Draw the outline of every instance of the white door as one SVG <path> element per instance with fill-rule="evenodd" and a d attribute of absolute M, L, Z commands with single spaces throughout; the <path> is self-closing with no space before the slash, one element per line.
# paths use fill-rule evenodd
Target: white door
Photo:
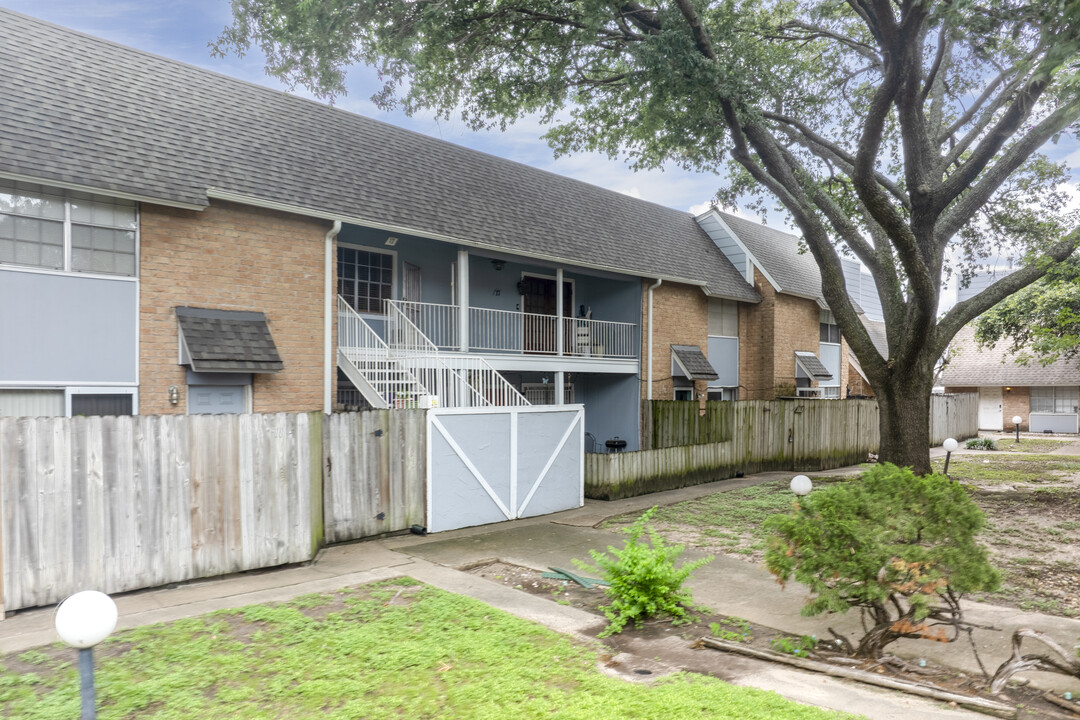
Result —
<path fill-rule="evenodd" d="M 994 430 L 999 431 L 1003 430 L 1003 424 L 1002 405 L 1003 399 L 1001 387 L 980 387 L 979 392 L 979 430 Z"/>

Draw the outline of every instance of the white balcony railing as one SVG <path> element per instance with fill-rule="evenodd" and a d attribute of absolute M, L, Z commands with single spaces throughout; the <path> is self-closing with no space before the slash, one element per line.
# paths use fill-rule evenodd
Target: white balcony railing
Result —
<path fill-rule="evenodd" d="M 575 318 L 560 318 L 550 315 L 471 307 L 468 313 L 469 338 L 466 349 L 471 352 L 562 355 L 580 357 L 637 358 L 639 350 L 637 326 L 631 323 Z M 453 305 L 400 301 L 388 301 L 389 310 L 397 309 L 440 351 L 458 351 L 462 349 L 458 307 Z M 560 332 L 562 337 L 561 349 L 559 341 Z"/>

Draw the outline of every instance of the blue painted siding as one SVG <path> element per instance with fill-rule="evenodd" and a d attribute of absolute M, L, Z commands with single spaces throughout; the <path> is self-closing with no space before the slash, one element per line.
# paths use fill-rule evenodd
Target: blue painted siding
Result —
<path fill-rule="evenodd" d="M 708 348 L 707 357 L 719 376 L 717 380 L 709 382 L 709 387 L 738 387 L 739 383 L 738 366 L 738 359 L 739 343 L 738 338 L 709 336 L 708 341 Z"/>
<path fill-rule="evenodd" d="M 0 382 L 84 384 L 113 383 L 136 383 L 137 285 L 136 281 L 0 270 Z"/>

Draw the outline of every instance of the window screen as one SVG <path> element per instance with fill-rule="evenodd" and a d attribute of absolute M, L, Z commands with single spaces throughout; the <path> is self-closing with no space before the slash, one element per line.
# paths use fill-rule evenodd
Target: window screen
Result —
<path fill-rule="evenodd" d="M 133 411 L 133 396 L 129 394 L 90 394 L 72 393 L 71 398 L 71 416 L 92 416 L 131 415 Z"/>
<path fill-rule="evenodd" d="M 138 221 L 134 202 L 80 193 L 67 194 L 38 185 L 0 180 L 0 262 L 54 269 L 134 276 L 136 272 L 136 234 Z M 71 255 L 65 258 L 65 234 L 70 234 Z"/>
<path fill-rule="evenodd" d="M 1069 414 L 1077 412 L 1078 392 L 1076 387 L 1031 387 L 1031 412 Z"/>
<path fill-rule="evenodd" d="M 393 276 L 393 256 L 390 254 L 341 246 L 338 250 L 338 292 L 358 313 L 381 313 L 385 312 L 384 301 L 392 298 Z"/>
<path fill-rule="evenodd" d="M 738 337 L 738 304 L 734 301 L 715 298 L 710 298 L 708 302 L 708 335 L 715 336 Z"/>

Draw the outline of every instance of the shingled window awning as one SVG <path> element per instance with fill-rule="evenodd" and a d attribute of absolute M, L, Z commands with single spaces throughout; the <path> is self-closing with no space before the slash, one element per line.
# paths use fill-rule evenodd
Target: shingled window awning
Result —
<path fill-rule="evenodd" d="M 266 316 L 260 312 L 246 312 L 184 307 L 176 307 L 175 311 L 179 324 L 181 340 L 181 363 L 190 365 L 194 372 L 241 373 L 274 373 L 284 368 L 267 324 Z"/>
<path fill-rule="evenodd" d="M 811 352 L 796 351 L 795 356 L 796 364 L 812 379 L 818 381 L 828 381 L 833 379 L 832 374 L 815 354 Z"/>
<path fill-rule="evenodd" d="M 719 376 L 702 351 L 698 346 L 671 345 L 672 356 L 675 364 L 689 380 L 716 380 Z"/>

